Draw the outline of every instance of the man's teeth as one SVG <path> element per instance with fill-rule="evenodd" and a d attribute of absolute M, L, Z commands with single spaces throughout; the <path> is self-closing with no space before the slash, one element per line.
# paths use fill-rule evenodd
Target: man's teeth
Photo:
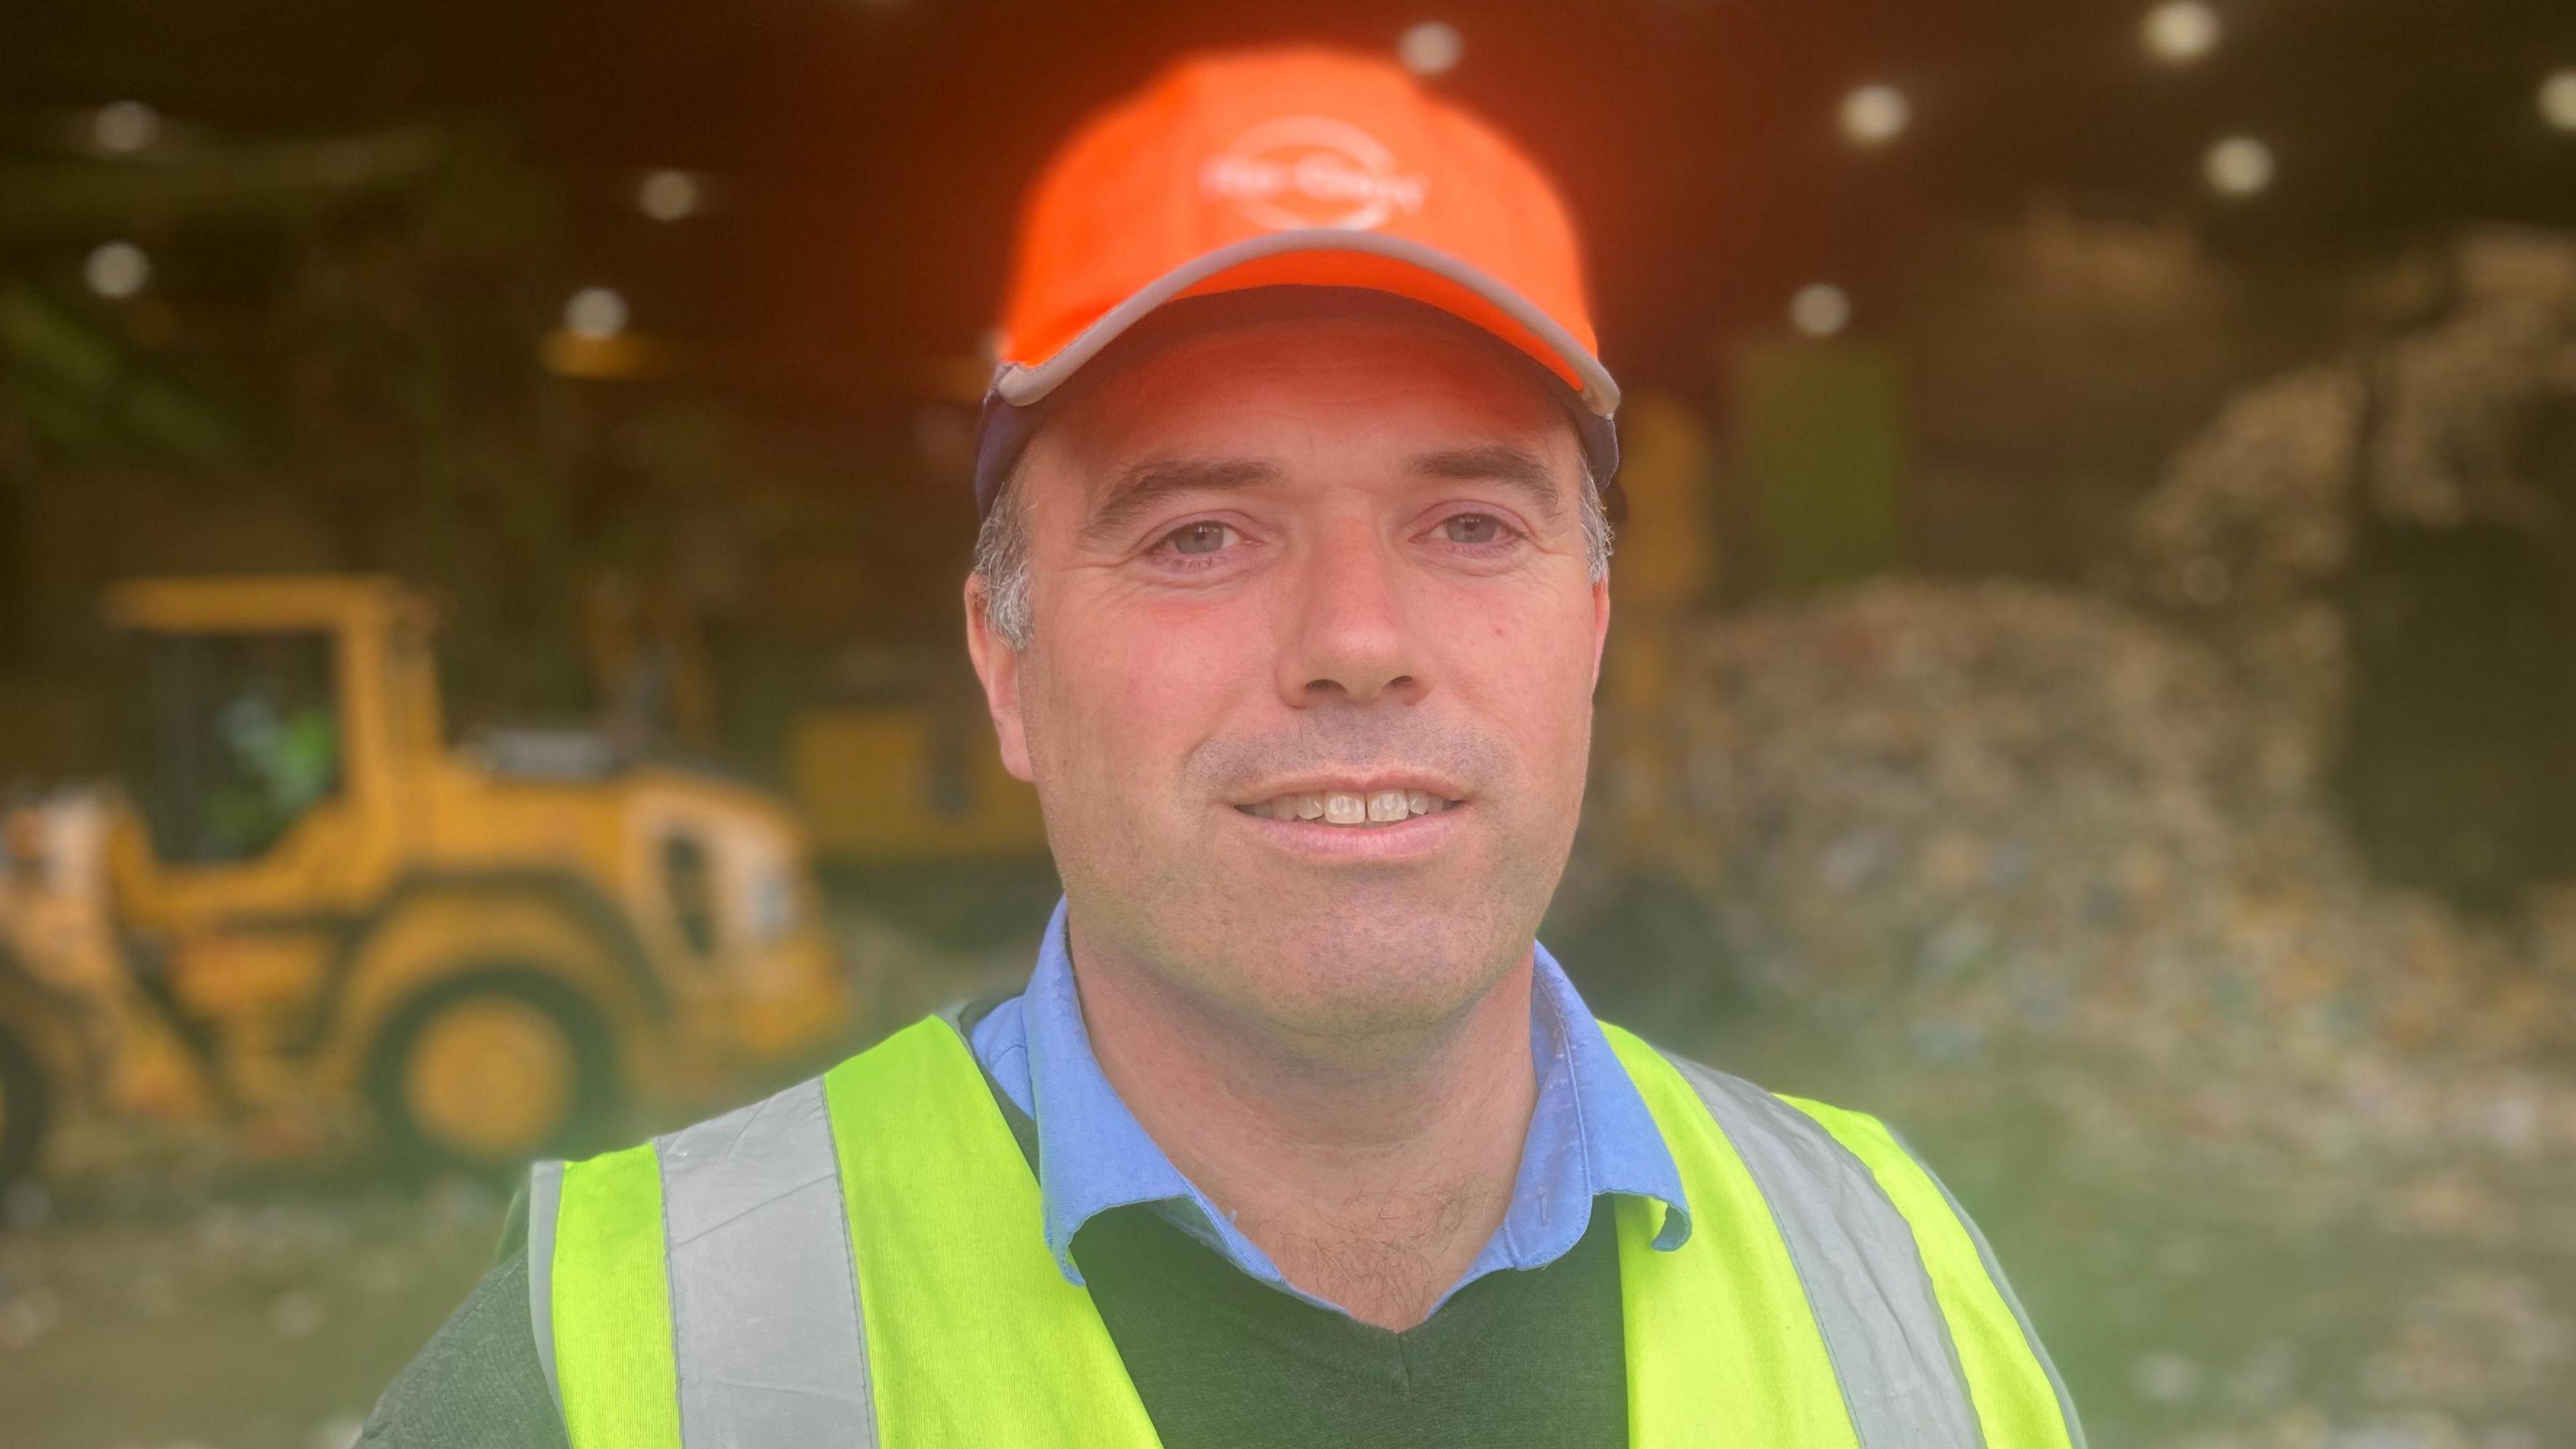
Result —
<path fill-rule="evenodd" d="M 1384 790 L 1364 795 L 1356 792 L 1313 792 L 1293 794 L 1241 807 L 1248 813 L 1267 819 L 1316 821 L 1339 826 L 1397 823 L 1416 815 L 1436 813 L 1453 803 L 1424 791 Z"/>

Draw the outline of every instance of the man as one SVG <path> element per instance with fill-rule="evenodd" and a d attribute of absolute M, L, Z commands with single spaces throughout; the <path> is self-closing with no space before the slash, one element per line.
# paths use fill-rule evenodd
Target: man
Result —
<path fill-rule="evenodd" d="M 1570 223 L 1544 178 L 1497 136 L 1377 62 L 1299 49 L 1191 61 L 1086 129 L 1058 159 L 1028 211 L 977 468 L 984 529 L 965 604 L 969 642 L 1009 769 L 1036 784 L 1065 890 L 1025 992 L 915 1025 L 808 1085 L 640 1148 L 533 1174 L 525 1249 L 513 1253 L 380 1405 L 369 1441 L 405 1445 L 1038 1445 L 2077 1445 L 2074 1415 L 1981 1243 L 1935 1182 L 1870 1118 L 1776 1098 L 1597 1024 L 1533 935 L 1572 846 L 1604 632 L 1615 386 L 1594 355 Z"/>

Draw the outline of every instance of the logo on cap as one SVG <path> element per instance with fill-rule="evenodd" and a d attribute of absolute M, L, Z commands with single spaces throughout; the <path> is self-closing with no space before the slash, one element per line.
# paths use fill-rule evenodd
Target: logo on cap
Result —
<path fill-rule="evenodd" d="M 1204 194 L 1229 199 L 1249 222 L 1270 229 L 1321 228 L 1361 230 L 1373 229 L 1397 214 L 1412 215 L 1420 211 L 1429 183 L 1423 175 L 1402 173 L 1391 150 L 1350 123 L 1327 117 L 1294 116 L 1274 119 L 1251 128 L 1202 165 L 1200 179 Z"/>

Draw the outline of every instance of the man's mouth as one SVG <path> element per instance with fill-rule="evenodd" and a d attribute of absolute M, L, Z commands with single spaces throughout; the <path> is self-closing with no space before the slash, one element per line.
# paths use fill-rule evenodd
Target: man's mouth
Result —
<path fill-rule="evenodd" d="M 1289 793 L 1267 800 L 1235 805 L 1236 810 L 1261 818 L 1362 829 L 1398 824 L 1417 816 L 1437 813 L 1464 803 L 1421 790 L 1384 789 L 1375 791 L 1339 790 Z"/>

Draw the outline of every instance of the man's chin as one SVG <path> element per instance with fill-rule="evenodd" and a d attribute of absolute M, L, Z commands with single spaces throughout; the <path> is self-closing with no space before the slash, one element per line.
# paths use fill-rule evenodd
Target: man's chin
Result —
<path fill-rule="evenodd" d="M 1264 1018 L 1272 1029 L 1308 1037 L 1357 1039 L 1431 1029 L 1459 1018 L 1526 957 L 1529 942 L 1504 940 L 1489 920 L 1404 915 L 1355 905 L 1323 915 L 1276 917 L 1254 938 L 1271 943 L 1265 950 L 1228 952 L 1236 958 L 1230 993 Z"/>

